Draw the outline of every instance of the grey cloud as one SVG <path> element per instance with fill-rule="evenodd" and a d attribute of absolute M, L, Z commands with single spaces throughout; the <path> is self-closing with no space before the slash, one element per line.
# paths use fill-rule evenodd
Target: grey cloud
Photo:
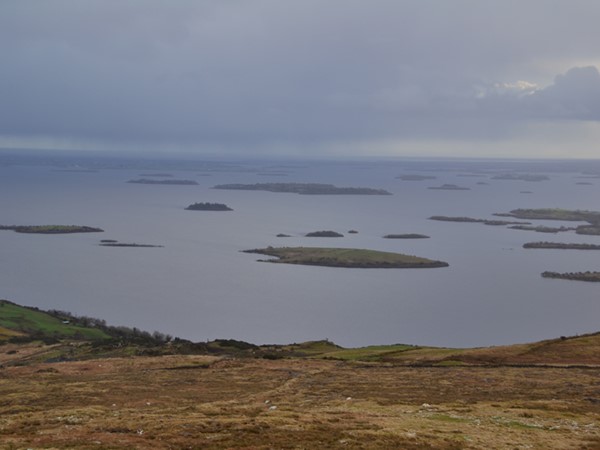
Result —
<path fill-rule="evenodd" d="M 155 0 L 53 0 L 8 0 L 0 3 L 0 134 L 68 137 L 116 142 L 227 142 L 250 146 L 272 141 L 308 142 L 397 137 L 485 137 L 496 138 L 519 128 L 519 121 L 545 119 L 597 120 L 597 70 L 572 69 L 546 88 L 518 98 L 509 92 L 490 92 L 481 99 L 481 88 L 520 79 L 538 83 L 552 76 L 531 61 L 600 60 L 596 43 L 600 41 L 600 28 L 596 26 L 600 5 L 582 0 L 569 2 L 542 0 L 517 1 L 465 0 L 398 1 L 318 0 L 225 0 L 164 2 Z"/>

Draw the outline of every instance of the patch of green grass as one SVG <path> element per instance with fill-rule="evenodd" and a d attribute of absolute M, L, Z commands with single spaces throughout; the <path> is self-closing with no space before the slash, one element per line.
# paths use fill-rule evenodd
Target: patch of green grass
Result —
<path fill-rule="evenodd" d="M 339 349 L 334 351 L 330 351 L 321 355 L 325 357 L 351 361 L 356 360 L 369 361 L 378 360 L 388 355 L 415 349 L 415 346 L 400 344 L 393 345 L 369 346 L 359 348 Z"/>
<path fill-rule="evenodd" d="M 65 337 L 95 340 L 111 338 L 107 334 L 98 329 L 81 326 L 69 323 L 51 315 L 34 309 L 20 306 L 4 300 L 0 300 L 0 327 L 26 334 L 44 337 Z"/>

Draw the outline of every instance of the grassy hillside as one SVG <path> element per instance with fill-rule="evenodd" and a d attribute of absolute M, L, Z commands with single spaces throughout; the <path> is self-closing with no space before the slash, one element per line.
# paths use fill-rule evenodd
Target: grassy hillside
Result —
<path fill-rule="evenodd" d="M 600 450 L 600 387 L 600 333 L 507 346 L 467 349 L 436 348 L 400 344 L 346 349 L 324 340 L 284 345 L 256 345 L 229 339 L 196 344 L 182 339 L 152 341 L 137 329 L 126 331 L 98 323 L 97 328 L 87 328 L 76 322 L 64 323 L 65 317 L 0 301 L 0 448 L 107 449 L 184 448 L 257 450 L 275 448 L 451 450 L 467 449 L 478 450 L 501 449 Z M 69 337 L 46 346 L 38 341 L 20 343 L 15 335 L 27 337 L 28 333 Z M 113 339 L 73 342 L 76 333 L 108 332 Z"/>
<path fill-rule="evenodd" d="M 0 300 L 0 340 L 4 339 L 8 339 L 17 335 L 44 338 L 73 338 L 85 340 L 98 340 L 111 338 L 108 334 L 99 329 L 82 326 L 35 309 L 21 306 L 5 300 Z"/>

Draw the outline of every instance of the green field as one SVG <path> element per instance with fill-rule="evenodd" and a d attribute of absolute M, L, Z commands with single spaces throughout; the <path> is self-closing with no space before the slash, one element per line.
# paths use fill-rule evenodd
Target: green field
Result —
<path fill-rule="evenodd" d="M 268 262 L 294 264 L 354 268 L 422 268 L 445 267 L 449 265 L 445 262 L 432 260 L 411 255 L 362 249 L 307 247 L 283 247 L 279 248 L 270 247 L 262 249 L 247 250 L 244 252 L 261 254 L 275 257 L 276 259 L 267 260 Z"/>
<path fill-rule="evenodd" d="M 64 338 L 74 338 L 92 340 L 108 339 L 110 336 L 98 329 L 80 326 L 69 323 L 44 312 L 29 308 L 20 306 L 5 300 L 0 300 L 0 340 L 7 339 L 12 335 L 23 334 L 32 336 Z M 8 329 L 6 333 L 1 330 Z"/>

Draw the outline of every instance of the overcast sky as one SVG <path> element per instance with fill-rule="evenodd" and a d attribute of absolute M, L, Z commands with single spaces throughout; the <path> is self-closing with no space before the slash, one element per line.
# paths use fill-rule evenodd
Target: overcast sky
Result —
<path fill-rule="evenodd" d="M 208 154 L 340 156 L 448 156 L 599 157 L 600 129 L 600 0 L 362 0 L 1 0 L 0 5 L 0 147 L 129 150 Z"/>

